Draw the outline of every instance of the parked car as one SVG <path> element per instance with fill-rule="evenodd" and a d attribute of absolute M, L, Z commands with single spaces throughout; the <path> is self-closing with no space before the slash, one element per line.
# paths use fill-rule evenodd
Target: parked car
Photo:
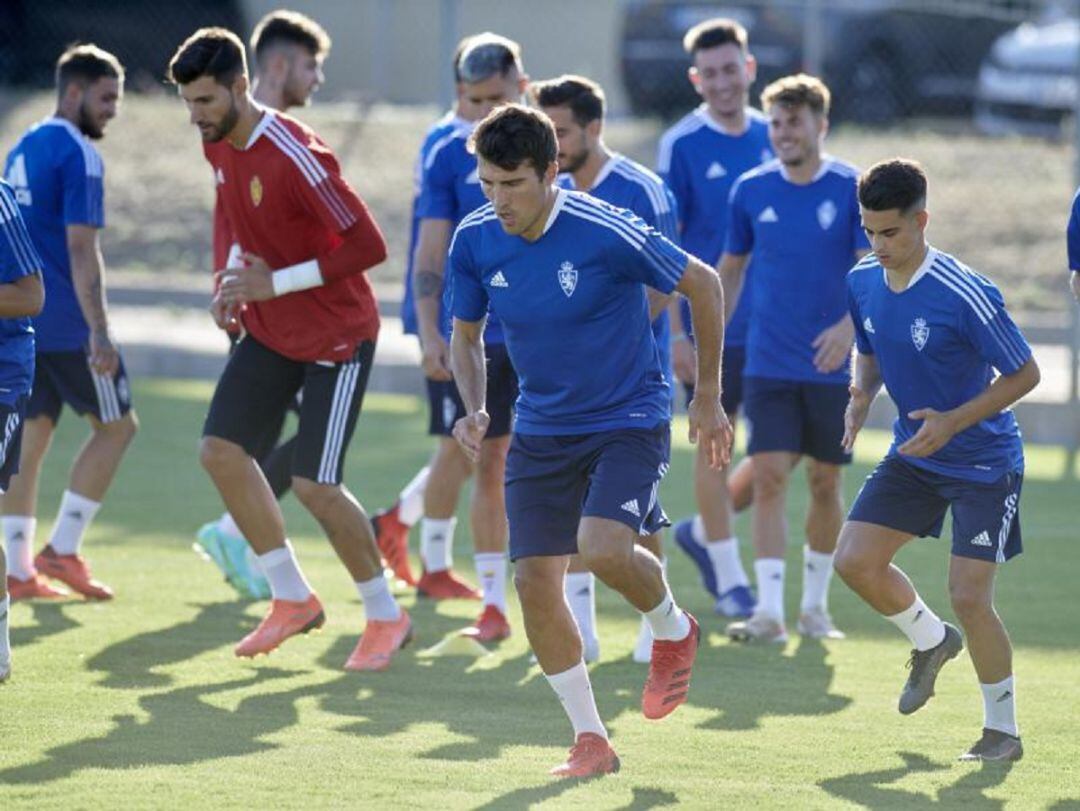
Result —
<path fill-rule="evenodd" d="M 626 5 L 621 52 L 623 80 L 634 112 L 671 117 L 695 105 L 697 98 L 686 78 L 688 62 L 681 39 L 689 27 L 710 17 L 725 16 L 739 20 L 749 31 L 751 49 L 759 64 L 757 90 L 775 78 L 805 69 L 805 47 L 815 45 L 808 35 L 818 30 L 823 77 L 834 93 L 834 118 L 881 125 L 914 113 L 971 114 L 979 65 L 997 38 L 1041 7 L 1041 0 L 993 0 L 931 4 L 917 0 L 820 0 L 815 5 L 802 0 L 735 0 L 720 3 L 701 0 L 637 0 Z M 816 27 L 807 16 L 811 4 L 819 8 Z"/>

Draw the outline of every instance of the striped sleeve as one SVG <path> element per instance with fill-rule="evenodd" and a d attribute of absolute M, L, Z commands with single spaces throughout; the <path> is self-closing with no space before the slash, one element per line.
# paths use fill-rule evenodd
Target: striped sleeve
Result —
<path fill-rule="evenodd" d="M 337 161 L 328 147 L 312 134 L 294 130 L 276 117 L 266 126 L 265 134 L 294 164 L 294 187 L 304 206 L 328 228 L 339 234 L 352 228 L 366 212 L 366 208 L 354 190 L 343 178 Z"/>
<path fill-rule="evenodd" d="M 5 183 L 0 183 L 0 231 L 2 235 L 0 242 L 0 280 L 6 283 L 28 276 L 42 272 L 42 262 L 32 243 L 11 188 Z"/>
<path fill-rule="evenodd" d="M 60 165 L 63 194 L 63 213 L 65 225 L 84 225 L 96 228 L 103 228 L 105 224 L 104 207 L 103 164 L 99 154 L 90 144 L 76 141 L 77 149 L 67 149 L 67 154 Z"/>

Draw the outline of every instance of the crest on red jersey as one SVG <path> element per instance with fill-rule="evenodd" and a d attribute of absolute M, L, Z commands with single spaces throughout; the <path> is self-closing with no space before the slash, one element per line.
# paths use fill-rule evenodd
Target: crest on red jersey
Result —
<path fill-rule="evenodd" d="M 263 195 L 263 187 L 260 179 L 257 175 L 252 178 L 249 187 L 251 199 L 254 206 L 257 207 L 260 205 Z"/>

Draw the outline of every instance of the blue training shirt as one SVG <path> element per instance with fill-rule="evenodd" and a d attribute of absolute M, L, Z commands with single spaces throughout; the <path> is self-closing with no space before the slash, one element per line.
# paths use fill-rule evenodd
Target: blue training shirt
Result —
<path fill-rule="evenodd" d="M 1080 189 L 1074 196 L 1067 228 L 1067 254 L 1069 270 L 1080 272 Z"/>
<path fill-rule="evenodd" d="M 829 375 L 815 370 L 813 341 L 819 333 L 841 319 L 846 313 L 846 276 L 859 250 L 870 248 L 862 228 L 857 196 L 857 168 L 825 156 L 820 170 L 811 183 L 803 185 L 789 181 L 778 159 L 742 175 L 731 191 L 726 252 L 737 255 L 751 254 L 755 272 L 746 278 L 741 295 L 751 297 L 752 316 L 747 339 L 745 375 L 801 382 L 847 384 L 850 372 L 847 364 Z"/>
<path fill-rule="evenodd" d="M 724 250 L 728 220 L 728 204 L 731 187 L 742 174 L 774 158 L 769 140 L 767 119 L 759 110 L 746 109 L 747 127 L 743 133 L 735 135 L 725 132 L 709 114 L 706 105 L 702 104 L 666 131 L 660 140 L 656 170 L 671 189 L 677 201 L 682 226 L 680 245 L 689 253 L 714 266 Z M 725 346 L 745 346 L 750 316 L 749 298 L 742 297 L 725 329 Z M 690 323 L 689 304 L 682 300 L 684 326 Z M 753 270 L 752 263 L 747 269 L 748 278 Z"/>
<path fill-rule="evenodd" d="M 78 128 L 64 118 L 52 117 L 31 127 L 7 156 L 5 175 L 15 191 L 28 232 L 44 263 L 43 279 L 46 293 L 44 309 L 33 321 L 37 352 L 85 350 L 90 335 L 73 285 L 65 228 L 70 225 L 84 225 L 99 229 L 104 227 L 103 162 L 97 150 Z"/>
<path fill-rule="evenodd" d="M 1005 309 L 1002 296 L 996 286 L 949 255 L 930 247 L 924 262 L 903 292 L 894 292 L 888 287 L 884 269 L 871 254 L 858 263 L 847 277 L 849 304 L 859 353 L 875 355 L 885 385 L 899 411 L 889 455 L 918 431 L 922 421 L 909 419 L 906 414 L 920 408 L 949 411 L 981 394 L 992 383 L 995 369 L 1006 375 L 1017 372 L 1032 356 L 1031 349 Z M 993 482 L 1006 473 L 1023 469 L 1023 452 L 1020 432 L 1012 410 L 1005 410 L 955 435 L 945 446 L 927 458 L 901 457 L 910 464 L 948 476 L 978 482 Z"/>
<path fill-rule="evenodd" d="M 461 122 L 434 142 L 423 165 L 421 191 L 416 209 L 418 218 L 449 220 L 455 229 L 468 214 L 488 203 L 479 181 L 477 158 L 467 150 L 468 139 L 476 126 L 475 122 Z M 452 324 L 449 314 L 453 280 L 447 271 L 444 275 L 443 319 L 440 325 L 444 336 L 449 338 Z M 484 337 L 485 343 L 504 343 L 503 333 L 498 317 L 491 313 L 488 317 Z"/>
<path fill-rule="evenodd" d="M 35 351 L 33 330 L 30 317 L 0 318 L 0 402 L 13 406 L 19 397 L 29 392 L 33 381 Z M 42 272 L 43 263 L 34 246 L 22 218 L 14 189 L 0 179 L 0 284 L 10 284 L 24 277 Z"/>
<path fill-rule="evenodd" d="M 671 294 L 689 262 L 686 253 L 631 213 L 580 192 L 557 189 L 555 204 L 541 236 L 534 243 L 505 232 L 489 204 L 461 222 L 451 244 L 450 262 L 454 279 L 453 316 L 472 323 L 483 318 L 489 307 L 502 320 L 507 349 L 519 379 L 515 431 L 522 434 L 571 435 L 630 428 L 652 428 L 671 419 L 671 397 L 650 326 L 646 286 Z"/>

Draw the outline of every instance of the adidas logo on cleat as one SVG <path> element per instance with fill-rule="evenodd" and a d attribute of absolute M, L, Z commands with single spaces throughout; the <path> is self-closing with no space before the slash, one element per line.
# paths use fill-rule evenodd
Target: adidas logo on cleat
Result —
<path fill-rule="evenodd" d="M 633 515 L 638 518 L 640 518 L 640 508 L 636 499 L 631 499 L 621 505 L 621 509 Z"/>
<path fill-rule="evenodd" d="M 993 546 L 987 531 L 984 530 L 970 541 L 970 545 L 988 547 Z"/>
<path fill-rule="evenodd" d="M 502 271 L 497 271 L 491 279 L 490 286 L 494 288 L 508 288 L 509 285 Z"/>

